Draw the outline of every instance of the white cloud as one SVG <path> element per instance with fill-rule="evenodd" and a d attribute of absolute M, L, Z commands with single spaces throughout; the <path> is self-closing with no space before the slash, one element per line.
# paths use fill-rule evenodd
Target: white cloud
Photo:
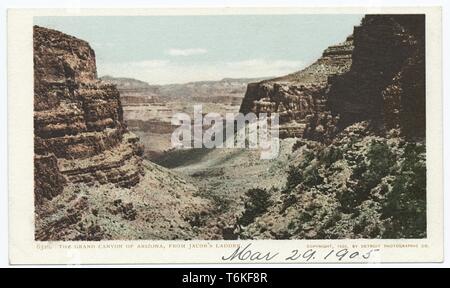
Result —
<path fill-rule="evenodd" d="M 273 76 L 278 76 L 286 71 L 295 71 L 303 66 L 301 61 L 281 60 L 276 60 L 254 59 L 249 60 L 240 61 L 232 62 L 226 62 L 227 69 L 238 71 L 243 70 L 250 74 L 257 74 L 262 72 L 260 71 L 272 71 L 278 74 L 269 74 Z"/>
<path fill-rule="evenodd" d="M 173 56 L 187 56 L 196 55 L 205 54 L 209 51 L 208 50 L 201 48 L 197 48 L 181 49 L 171 48 L 166 51 L 166 54 Z"/>
<path fill-rule="evenodd" d="M 249 78 L 277 76 L 282 76 L 302 69 L 305 65 L 300 61 L 293 61 L 281 59 L 274 60 L 260 59 L 252 59 L 241 61 L 219 61 L 203 63 L 181 63 L 174 61 L 153 59 L 144 61 L 127 63 L 107 63 L 109 64 L 98 63 L 99 75 L 109 75 L 119 77 L 129 77 L 145 81 L 152 84 L 184 83 L 188 82 L 208 80 L 219 80 L 225 78 Z"/>
<path fill-rule="evenodd" d="M 146 60 L 137 62 L 133 62 L 129 63 L 130 67 L 149 68 L 147 69 L 161 68 L 166 67 L 169 63 L 169 61 L 167 60 L 161 60 L 156 59 L 152 60 Z"/>

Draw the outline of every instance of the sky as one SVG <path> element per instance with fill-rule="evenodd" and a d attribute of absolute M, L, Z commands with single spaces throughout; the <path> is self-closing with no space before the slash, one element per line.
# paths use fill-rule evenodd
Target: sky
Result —
<path fill-rule="evenodd" d="M 225 78 L 247 78 L 280 76 L 300 70 L 316 60 L 326 47 L 342 42 L 353 31 L 353 27 L 359 24 L 364 15 L 322 15 L 241 15 L 187 16 L 82 16 L 34 17 L 34 24 L 63 32 L 88 41 L 95 51 L 98 72 L 99 76 L 129 77 L 155 84 L 183 83 L 195 81 L 218 80 Z"/>

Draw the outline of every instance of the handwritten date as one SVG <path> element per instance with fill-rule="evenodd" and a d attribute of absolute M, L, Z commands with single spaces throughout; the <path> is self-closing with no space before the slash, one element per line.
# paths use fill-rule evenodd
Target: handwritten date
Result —
<path fill-rule="evenodd" d="M 331 262 L 352 261 L 367 262 L 379 252 L 379 249 L 351 250 L 346 248 L 342 249 L 335 249 L 317 250 L 313 249 L 299 250 L 295 249 L 284 255 L 277 251 L 268 251 L 262 252 L 251 248 L 253 247 L 251 243 L 243 247 L 239 247 L 227 256 L 222 256 L 222 261 L 250 261 L 259 262 L 263 261 L 268 262 L 321 262 Z"/>

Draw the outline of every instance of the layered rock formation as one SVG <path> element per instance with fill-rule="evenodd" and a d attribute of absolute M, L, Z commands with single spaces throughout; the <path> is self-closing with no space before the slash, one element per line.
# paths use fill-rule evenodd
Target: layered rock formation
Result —
<path fill-rule="evenodd" d="M 330 103 L 330 108 L 333 112 L 341 115 L 341 127 L 363 120 L 372 120 L 372 124 L 382 129 L 401 128 L 404 135 L 410 137 L 425 137 L 425 15 L 368 15 L 362 21 L 361 26 L 354 28 L 354 38 L 355 48 L 353 52 L 353 63 L 349 72 L 332 78 L 328 96 Z"/>
<path fill-rule="evenodd" d="M 216 81 L 202 81 L 179 84 L 151 85 L 146 82 L 131 78 L 104 76 L 99 79 L 106 83 L 115 84 L 120 93 L 123 106 L 133 106 L 156 105 L 173 101 L 178 101 L 198 103 L 215 103 L 233 106 L 238 106 L 240 105 L 248 83 L 262 80 L 265 78 L 226 78 Z"/>
<path fill-rule="evenodd" d="M 248 83 L 263 80 L 263 78 L 225 78 L 218 81 L 203 81 L 178 84 L 151 85 L 143 81 L 131 78 L 104 76 L 99 79 L 106 83 L 114 84 L 119 91 L 124 113 L 123 116 L 129 130 L 138 135 L 145 147 L 144 158 L 157 162 L 165 153 L 173 148 L 171 144 L 171 134 L 178 126 L 171 124 L 172 116 L 178 112 L 193 113 L 193 105 L 202 104 L 204 113 L 214 112 L 225 116 L 226 113 L 238 113 Z"/>
<path fill-rule="evenodd" d="M 248 85 L 245 97 L 240 108 L 240 112 L 245 113 L 252 112 L 257 113 L 279 113 L 280 119 L 280 138 L 293 137 L 302 137 L 306 131 L 310 122 L 314 121 L 319 122 L 317 118 L 320 113 L 322 124 L 316 129 L 322 134 L 326 133 L 325 129 L 332 127 L 336 120 L 327 109 L 326 102 L 326 90 L 328 86 L 328 78 L 333 75 L 338 75 L 349 71 L 352 61 L 353 39 L 350 35 L 343 43 L 327 48 L 323 53 L 322 57 L 302 71 L 285 76 Z"/>
<path fill-rule="evenodd" d="M 139 106 L 150 105 L 154 103 L 159 101 L 159 90 L 158 86 L 150 85 L 146 82 L 135 79 L 129 78 L 118 78 L 110 76 L 99 77 L 101 81 L 107 83 L 114 84 L 120 92 L 122 104 L 124 106 Z"/>
<path fill-rule="evenodd" d="M 403 134 L 409 137 L 425 137 L 425 76 L 424 15 L 367 15 L 362 21 L 361 26 L 355 27 L 353 34 L 342 44 L 327 48 L 320 59 L 300 72 L 270 80 L 249 84 L 240 111 L 244 113 L 277 112 L 280 116 L 280 137 L 305 137 L 316 140 L 327 140 L 347 126 L 358 121 L 369 120 L 377 129 L 401 128 Z"/>
<path fill-rule="evenodd" d="M 97 78 L 95 59 L 95 54 L 87 42 L 54 30 L 34 26 L 34 100 L 35 168 L 35 189 L 36 199 L 51 198 L 62 191 L 65 181 L 92 184 L 96 182 L 105 183 L 113 183 L 122 187 L 130 187 L 138 183 L 143 172 L 141 155 L 142 149 L 138 142 L 138 138 L 128 131 L 123 121 L 123 113 L 119 93 L 114 85 L 101 83 Z M 48 186 L 54 191 L 49 192 Z"/>

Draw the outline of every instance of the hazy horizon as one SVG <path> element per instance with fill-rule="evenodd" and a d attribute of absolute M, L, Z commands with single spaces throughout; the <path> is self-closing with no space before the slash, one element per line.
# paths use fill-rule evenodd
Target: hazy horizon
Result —
<path fill-rule="evenodd" d="M 98 76 L 106 76 L 132 78 L 156 85 L 173 84 L 202 81 L 216 81 L 226 78 L 265 78 L 285 75 L 302 69 L 318 58 L 326 47 L 343 42 L 348 35 L 352 34 L 354 26 L 359 24 L 364 15 L 254 15 L 198 16 L 81 16 L 35 17 L 34 24 L 60 31 L 87 41 L 95 51 L 98 72 Z"/>

